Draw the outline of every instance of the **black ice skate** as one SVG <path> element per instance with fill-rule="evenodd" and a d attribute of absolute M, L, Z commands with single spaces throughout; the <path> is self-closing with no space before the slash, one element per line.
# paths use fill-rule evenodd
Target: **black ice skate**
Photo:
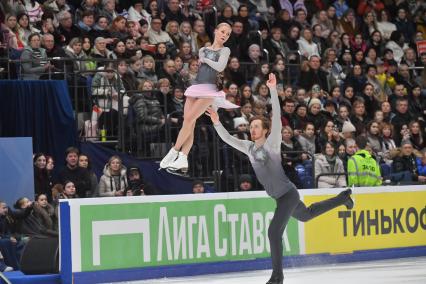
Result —
<path fill-rule="evenodd" d="M 266 284 L 283 284 L 284 278 L 284 276 L 282 275 L 275 275 L 273 274 Z"/>
<path fill-rule="evenodd" d="M 349 210 L 353 209 L 354 205 L 354 202 L 352 198 L 351 199 L 352 190 L 349 188 L 339 194 L 340 195 L 342 195 L 346 197 L 346 201 L 343 203 L 346 207 Z"/>

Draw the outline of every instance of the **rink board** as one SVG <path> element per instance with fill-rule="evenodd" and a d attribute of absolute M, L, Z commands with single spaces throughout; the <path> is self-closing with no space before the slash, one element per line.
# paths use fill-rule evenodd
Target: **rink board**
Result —
<path fill-rule="evenodd" d="M 263 192 L 215 193 L 214 194 L 103 198 L 64 200 L 60 202 L 61 277 L 63 283 L 96 283 L 203 274 L 258 269 L 268 269 L 270 265 L 270 252 L 267 229 L 275 208 L 274 201 Z M 426 187 L 407 186 L 403 187 L 379 187 L 371 189 L 355 189 L 354 195 L 356 206 L 354 210 L 348 211 L 342 206 L 304 224 L 292 219 L 283 236 L 284 266 L 291 266 L 426 255 Z M 342 189 L 314 189 L 299 191 L 306 205 L 333 196 Z"/>

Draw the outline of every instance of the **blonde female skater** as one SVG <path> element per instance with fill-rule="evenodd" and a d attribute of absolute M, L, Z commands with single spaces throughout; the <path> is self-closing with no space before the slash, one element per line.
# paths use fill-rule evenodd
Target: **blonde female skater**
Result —
<path fill-rule="evenodd" d="M 214 43 L 209 47 L 204 47 L 199 50 L 199 62 L 200 66 L 199 71 L 195 80 L 196 83 L 188 88 L 185 92 L 186 100 L 184 108 L 184 119 L 183 124 L 176 141 L 174 145 L 160 163 L 160 168 L 169 170 L 173 172 L 181 171 L 186 172 L 188 168 L 188 162 L 187 157 L 193 144 L 194 136 L 194 130 L 196 121 L 206 110 L 210 106 L 226 108 L 238 108 L 239 106 L 232 104 L 225 99 L 225 93 L 217 88 L 216 82 L 218 73 L 223 71 L 227 64 L 230 53 L 230 49 L 223 45 L 228 39 L 231 33 L 231 26 L 226 23 L 220 23 L 216 28 L 214 32 Z"/>

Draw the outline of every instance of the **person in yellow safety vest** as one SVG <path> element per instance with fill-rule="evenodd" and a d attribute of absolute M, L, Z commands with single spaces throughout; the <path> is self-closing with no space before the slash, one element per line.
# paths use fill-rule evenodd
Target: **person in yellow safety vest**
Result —
<path fill-rule="evenodd" d="M 367 144 L 367 138 L 364 136 L 358 136 L 356 139 L 356 143 L 358 150 L 355 154 L 348 159 L 348 164 L 347 168 L 348 176 L 348 187 L 353 185 L 357 187 L 368 186 L 378 186 L 382 184 L 382 179 L 380 171 L 380 167 L 376 160 L 372 156 L 370 152 L 366 150 Z"/>

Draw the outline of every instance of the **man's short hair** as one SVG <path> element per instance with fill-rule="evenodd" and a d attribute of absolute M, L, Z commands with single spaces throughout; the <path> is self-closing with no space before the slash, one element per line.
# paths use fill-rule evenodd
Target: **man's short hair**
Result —
<path fill-rule="evenodd" d="M 359 149 L 365 149 L 368 143 L 368 139 L 364 136 L 362 135 L 358 135 L 360 136 L 357 136 L 355 140 L 356 144 L 357 145 Z"/>
<path fill-rule="evenodd" d="M 72 153 L 74 153 L 78 155 L 80 154 L 80 152 L 78 148 L 71 146 L 72 147 L 68 147 L 65 152 L 65 156 L 67 156 Z"/>

